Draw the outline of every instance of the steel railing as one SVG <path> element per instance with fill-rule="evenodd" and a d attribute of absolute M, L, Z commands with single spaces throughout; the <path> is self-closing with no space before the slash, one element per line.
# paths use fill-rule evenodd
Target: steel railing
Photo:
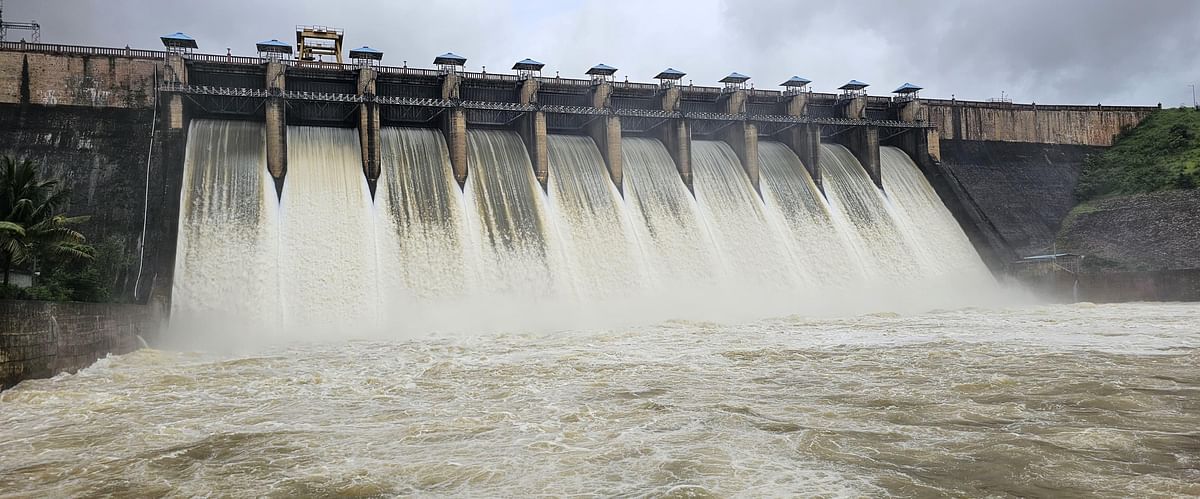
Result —
<path fill-rule="evenodd" d="M 583 106 L 545 105 L 541 106 L 512 103 L 477 101 L 457 101 L 429 98 L 415 98 L 302 91 L 274 91 L 257 89 L 185 85 L 177 83 L 164 83 L 158 89 L 162 91 L 199 95 L 252 98 L 264 98 L 277 97 L 290 100 L 333 102 L 356 104 L 373 102 L 386 105 L 444 108 L 461 107 L 466 109 L 517 112 L 533 112 L 537 111 L 556 114 L 601 115 L 668 119 L 675 118 L 709 121 L 748 121 L 849 126 L 874 126 L 888 128 L 929 128 L 928 124 L 921 122 L 905 122 L 893 120 L 868 119 L 862 120 L 843 118 L 757 114 L 736 114 L 705 112 L 669 112 L 658 110 L 632 109 L 628 108 L 606 109 Z"/>

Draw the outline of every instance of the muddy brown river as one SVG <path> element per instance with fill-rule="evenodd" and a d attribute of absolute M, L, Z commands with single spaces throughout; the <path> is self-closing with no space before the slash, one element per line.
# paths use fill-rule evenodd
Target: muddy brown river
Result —
<path fill-rule="evenodd" d="M 1200 304 L 1076 305 L 942 311 L 911 315 L 877 314 L 838 319 L 788 317 L 743 324 L 677 322 L 627 329 L 303 343 L 254 352 L 205 353 L 146 350 L 103 360 L 77 374 L 24 382 L 0 395 L 0 495 L 17 497 L 114 496 L 131 497 L 190 496 L 568 496 L 743 497 L 783 496 L 1171 497 L 1200 495 Z"/>

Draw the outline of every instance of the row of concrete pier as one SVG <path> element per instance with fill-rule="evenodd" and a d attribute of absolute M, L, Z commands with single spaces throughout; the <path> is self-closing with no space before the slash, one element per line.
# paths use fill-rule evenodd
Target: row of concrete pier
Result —
<path fill-rule="evenodd" d="M 288 115 L 301 106 L 338 105 L 351 117 L 335 126 L 355 125 L 361 137 L 363 172 L 373 189 L 381 169 L 380 126 L 436 126 L 444 132 L 454 176 L 461 186 L 468 177 L 467 127 L 476 126 L 514 128 L 523 139 L 538 180 L 545 188 L 548 170 L 547 133 L 575 133 L 592 137 L 618 190 L 622 188 L 621 138 L 625 133 L 657 138 L 668 148 L 684 184 L 692 189 L 691 140 L 695 136 L 727 142 L 737 155 L 754 189 L 759 190 L 758 139 L 782 141 L 796 153 L 818 187 L 822 186 L 818 157 L 821 140 L 839 142 L 850 149 L 876 184 L 882 188 L 879 148 L 882 142 L 900 147 L 920 163 L 937 157 L 937 135 L 926 123 L 921 100 L 883 101 L 861 94 L 834 96 L 805 92 L 769 93 L 741 88 L 702 89 L 708 100 L 704 112 L 684 104 L 698 92 L 690 86 L 638 84 L 639 96 L 614 99 L 614 89 L 628 93 L 619 82 L 548 79 L 536 77 L 494 80 L 451 71 L 396 81 L 393 75 L 384 74 L 392 94 L 422 96 L 415 98 L 379 96 L 380 68 L 337 65 L 304 67 L 271 60 L 246 73 L 264 77 L 261 89 L 189 85 L 189 76 L 201 71 L 204 81 L 214 81 L 212 65 L 196 67 L 182 55 L 170 54 L 163 72 L 169 127 L 182 128 L 191 114 L 212 115 L 240 108 L 265 119 L 268 169 L 280 187 L 287 170 L 287 125 L 307 124 Z M 339 92 L 290 91 L 290 83 L 310 90 L 321 81 L 354 81 L 354 94 Z M 257 99 L 258 105 L 227 106 L 214 104 L 214 99 Z M 465 88 L 477 97 L 481 87 L 497 97 L 491 102 L 464 98 Z M 423 114 L 387 112 L 389 107 L 426 108 L 434 110 Z M 386 117 L 425 115 L 411 123 Z M 559 105 L 544 101 L 563 101 L 566 94 L 578 105 Z M 623 122 L 632 124 L 631 130 L 623 130 Z M 822 109 L 811 113 L 814 103 Z"/>

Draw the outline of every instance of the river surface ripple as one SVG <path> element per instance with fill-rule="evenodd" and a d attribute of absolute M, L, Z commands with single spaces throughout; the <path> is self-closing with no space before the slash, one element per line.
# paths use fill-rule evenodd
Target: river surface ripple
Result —
<path fill-rule="evenodd" d="M 970 309 L 911 315 L 878 314 L 841 319 L 783 318 L 737 325 L 675 321 L 644 328 L 291 345 L 263 354 L 231 356 L 146 350 L 104 360 L 77 374 L 25 382 L 0 395 L 0 495 L 47 497 L 86 495 L 153 496 L 229 495 L 234 496 L 513 496 L 546 495 L 707 497 L 712 496 L 1200 496 L 1200 304 L 1079 305 Z"/>

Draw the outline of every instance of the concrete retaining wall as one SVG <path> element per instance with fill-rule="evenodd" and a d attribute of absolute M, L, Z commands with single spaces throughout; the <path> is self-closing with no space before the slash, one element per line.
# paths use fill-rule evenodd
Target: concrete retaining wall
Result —
<path fill-rule="evenodd" d="M 135 283 L 140 288 L 136 298 L 145 300 L 156 277 L 170 271 L 171 265 L 157 266 L 151 262 L 163 251 L 174 252 L 174 228 L 177 223 L 181 158 L 181 137 L 173 139 L 159 126 L 148 171 L 147 159 L 151 149 L 152 109 L 104 108 L 0 104 L 0 154 L 38 162 L 43 176 L 59 179 L 71 190 L 70 203 L 63 209 L 69 214 L 91 217 L 79 228 L 93 244 L 116 238 L 123 247 L 126 265 L 115 286 L 114 294 L 127 299 L 134 298 Z M 145 214 L 147 232 L 145 253 L 139 251 Z M 139 267 L 143 272 L 141 282 L 136 278 Z M 139 266 L 139 257 L 148 259 Z"/>
<path fill-rule="evenodd" d="M 1138 301 L 1200 301 L 1200 269 L 1083 273 L 1076 275 L 1061 271 L 1019 279 L 1043 297 L 1060 302 L 1083 302 L 1106 303 Z"/>
<path fill-rule="evenodd" d="M 1110 146 L 1122 128 L 1135 126 L 1158 107 L 1108 106 L 1042 106 L 1030 104 L 997 103 L 932 99 L 923 99 L 930 123 L 937 128 L 942 139 L 1017 142 L 1098 146 Z"/>
<path fill-rule="evenodd" d="M 49 377 L 62 372 L 75 372 L 107 354 L 124 354 L 140 347 L 139 336 L 148 341 L 153 341 L 157 334 L 158 317 L 149 306 L 119 304 L 67 303 L 0 300 L 0 389 L 11 387 L 22 380 Z"/>
<path fill-rule="evenodd" d="M 153 100 L 156 66 L 160 61 L 111 55 L 87 55 L 0 51 L 0 103 L 15 104 L 20 103 L 50 106 L 62 105 L 96 107 L 151 108 Z"/>
<path fill-rule="evenodd" d="M 1038 144 L 1013 142 L 941 140 L 941 158 L 944 168 L 969 198 L 969 203 L 983 215 L 975 222 L 988 231 L 998 234 L 999 241 L 993 241 L 997 254 L 1021 257 L 1047 253 L 1051 250 L 1062 221 L 1075 204 L 1074 189 L 1086 155 L 1097 151 L 1095 147 L 1076 145 Z"/>

